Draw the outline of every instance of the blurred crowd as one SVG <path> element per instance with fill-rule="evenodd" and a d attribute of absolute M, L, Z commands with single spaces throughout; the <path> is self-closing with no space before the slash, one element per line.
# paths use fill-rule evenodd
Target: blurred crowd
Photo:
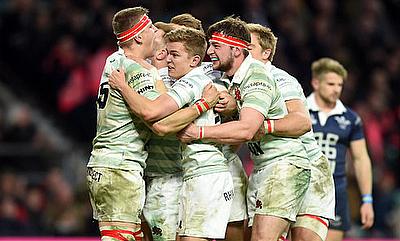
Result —
<path fill-rule="evenodd" d="M 24 104 L 9 108 L 9 100 L 0 99 L 0 235 L 96 235 L 95 225 L 91 220 L 91 211 L 84 182 L 72 181 L 68 174 L 74 170 L 83 170 L 89 155 L 90 144 L 95 132 L 96 113 L 95 102 L 99 80 L 106 56 L 116 50 L 116 43 L 111 27 L 111 20 L 114 13 L 122 8 L 139 5 L 149 8 L 151 18 L 155 21 L 168 21 L 174 15 L 187 12 L 202 20 L 205 29 L 213 22 L 231 14 L 239 15 L 244 21 L 259 23 L 270 27 L 278 38 L 278 46 L 274 64 L 288 71 L 300 81 L 306 93 L 310 93 L 310 66 L 312 61 L 321 57 L 331 57 L 340 61 L 349 70 L 349 76 L 345 83 L 342 101 L 358 112 L 362 118 L 374 173 L 375 226 L 370 231 L 361 231 L 356 217 L 350 237 L 400 237 L 400 99 L 397 95 L 400 91 L 400 14 L 400 2 L 396 0 L 255 0 L 219 1 L 207 0 L 199 1 L 177 0 L 110 1 L 102 0 L 18 0 L 8 1 L 0 0 L 0 83 L 5 85 Z M 41 129 L 38 121 L 32 120 L 32 110 L 40 110 L 61 131 L 64 138 L 70 138 L 75 143 L 72 148 L 66 150 L 54 144 Z M 353 216 L 358 217 L 359 194 L 353 182 L 354 176 L 350 167 L 349 172 Z M 72 152 L 84 149 L 84 154 L 74 157 L 80 160 L 66 164 L 59 159 L 67 152 Z"/>

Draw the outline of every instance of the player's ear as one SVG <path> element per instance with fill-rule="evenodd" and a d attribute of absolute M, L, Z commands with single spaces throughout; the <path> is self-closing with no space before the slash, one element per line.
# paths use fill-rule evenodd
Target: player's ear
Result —
<path fill-rule="evenodd" d="M 193 58 L 191 63 L 190 66 L 194 68 L 195 67 L 199 66 L 199 65 L 201 61 L 201 59 L 199 55 L 195 55 Z"/>
<path fill-rule="evenodd" d="M 234 49 L 234 56 L 237 57 L 240 55 L 243 50 L 240 48 L 236 47 L 232 48 Z"/>
<path fill-rule="evenodd" d="M 320 82 L 319 79 L 315 78 L 312 78 L 311 83 L 312 86 L 314 90 L 318 89 L 319 87 Z"/>
<path fill-rule="evenodd" d="M 137 36 L 133 36 L 135 37 L 133 38 L 136 42 L 138 44 L 142 44 L 142 39 L 141 35 L 135 35 Z"/>
<path fill-rule="evenodd" d="M 268 48 L 269 49 L 265 49 L 262 53 L 262 59 L 264 60 L 268 60 L 268 59 L 271 54 L 272 50 Z"/>
<path fill-rule="evenodd" d="M 156 59 L 158 60 L 162 60 L 166 58 L 168 54 L 167 50 L 165 49 L 166 48 L 162 49 L 158 51 L 157 50 Z"/>

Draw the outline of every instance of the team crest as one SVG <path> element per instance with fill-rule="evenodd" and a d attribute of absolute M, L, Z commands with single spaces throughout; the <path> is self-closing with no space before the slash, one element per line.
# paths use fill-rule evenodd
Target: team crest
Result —
<path fill-rule="evenodd" d="M 340 128 L 344 130 L 352 123 L 343 116 L 336 116 L 334 119 L 336 120 Z"/>
<path fill-rule="evenodd" d="M 235 87 L 234 92 L 235 90 L 235 99 L 238 101 L 242 100 L 241 99 L 241 95 L 239 87 L 237 87 L 239 86 Z"/>

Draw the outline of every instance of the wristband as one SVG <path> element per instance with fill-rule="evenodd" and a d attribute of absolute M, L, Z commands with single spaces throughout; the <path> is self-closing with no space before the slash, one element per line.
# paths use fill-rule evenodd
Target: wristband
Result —
<path fill-rule="evenodd" d="M 372 194 L 364 194 L 360 196 L 362 197 L 362 202 L 363 204 L 366 203 L 373 203 L 373 199 Z"/>
<path fill-rule="evenodd" d="M 265 133 L 268 134 L 270 134 L 274 132 L 274 120 L 268 119 L 266 119 Z"/>
<path fill-rule="evenodd" d="M 204 136 L 204 127 L 202 126 L 200 126 L 198 130 L 198 139 L 202 139 Z"/>
<path fill-rule="evenodd" d="M 196 108 L 200 116 L 203 112 L 204 112 L 210 109 L 211 109 L 209 105 L 203 97 L 202 99 L 201 99 L 195 103 Z"/>

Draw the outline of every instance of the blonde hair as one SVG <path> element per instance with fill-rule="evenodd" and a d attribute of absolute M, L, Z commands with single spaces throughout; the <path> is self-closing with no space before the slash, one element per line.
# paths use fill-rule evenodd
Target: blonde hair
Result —
<path fill-rule="evenodd" d="M 200 64 L 204 57 L 206 52 L 207 44 L 206 40 L 205 35 L 204 33 L 198 30 L 191 28 L 186 27 L 182 27 L 177 29 L 176 29 L 169 32 L 165 35 L 165 40 L 167 43 L 170 42 L 181 42 L 185 48 L 186 51 L 192 56 L 199 55 L 201 59 L 200 60 L 199 64 Z"/>
<path fill-rule="evenodd" d="M 113 31 L 115 35 L 119 34 L 131 28 L 137 23 L 138 23 L 140 19 L 143 15 L 147 15 L 149 11 L 145 8 L 141 7 L 136 7 L 132 8 L 128 8 L 121 10 L 114 15 L 112 21 L 112 25 Z M 132 44 L 133 39 L 128 41 L 121 44 L 121 47 L 126 46 L 130 46 L 128 45 Z"/>
<path fill-rule="evenodd" d="M 268 58 L 268 60 L 272 62 L 275 54 L 277 42 L 278 39 L 274 34 L 270 28 L 263 26 L 259 24 L 252 23 L 248 23 L 247 26 L 250 32 L 256 35 L 262 49 L 262 50 L 271 49 L 271 52 Z"/>
<path fill-rule="evenodd" d="M 198 30 L 204 32 L 204 30 L 203 28 L 200 20 L 196 18 L 192 15 L 188 13 L 184 13 L 184 14 L 177 15 L 172 18 L 171 17 L 170 23 L 176 24 L 182 26 L 193 28 Z"/>
<path fill-rule="evenodd" d="M 347 80 L 347 70 L 337 61 L 333 59 L 325 57 L 326 58 L 321 58 L 313 62 L 311 66 L 312 74 L 312 78 L 318 79 L 321 80 L 322 75 L 332 72 L 337 74 L 343 78 L 343 80 Z"/>
<path fill-rule="evenodd" d="M 176 26 L 170 23 L 161 22 L 157 22 L 155 23 L 154 24 L 154 25 L 156 28 L 161 30 L 165 32 L 166 33 L 167 33 L 177 28 L 176 27 Z"/>

